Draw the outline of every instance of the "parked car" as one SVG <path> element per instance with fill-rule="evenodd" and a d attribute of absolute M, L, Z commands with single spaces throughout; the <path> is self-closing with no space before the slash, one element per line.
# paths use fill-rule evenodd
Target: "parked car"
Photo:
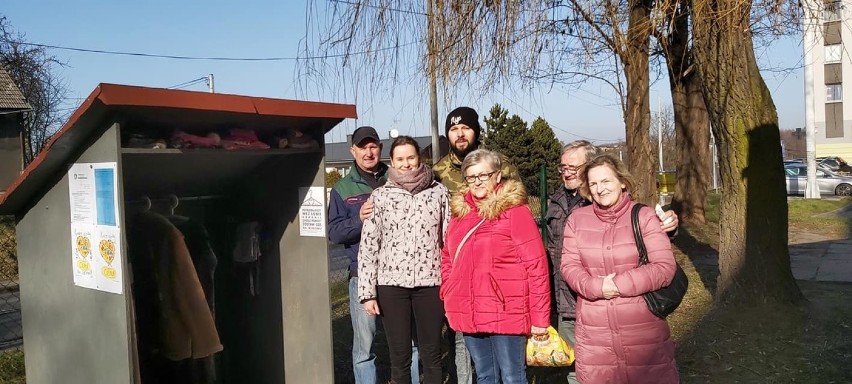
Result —
<path fill-rule="evenodd" d="M 824 170 L 836 173 L 844 176 L 850 171 L 846 171 L 846 169 L 850 169 L 849 165 L 844 162 L 840 159 L 839 165 L 836 169 L 831 167 L 832 164 L 839 164 L 832 161 L 825 159 L 833 159 L 829 158 L 821 157 L 817 159 L 816 165 L 818 169 Z M 783 160 L 783 165 L 786 166 L 790 165 L 797 166 L 807 166 L 807 163 L 805 159 L 797 158 L 795 159 Z"/>
<path fill-rule="evenodd" d="M 824 168 L 826 168 L 834 172 L 848 172 L 852 171 L 852 167 L 843 159 L 837 156 L 829 156 L 825 157 L 817 157 L 816 160 L 818 165 Z"/>
<path fill-rule="evenodd" d="M 818 186 L 821 194 L 829 195 L 848 196 L 852 196 L 852 177 L 838 175 L 824 168 L 818 168 L 816 176 Z M 803 195 L 807 182 L 807 168 L 805 165 L 793 164 L 785 164 L 786 183 L 786 187 L 788 195 Z"/>

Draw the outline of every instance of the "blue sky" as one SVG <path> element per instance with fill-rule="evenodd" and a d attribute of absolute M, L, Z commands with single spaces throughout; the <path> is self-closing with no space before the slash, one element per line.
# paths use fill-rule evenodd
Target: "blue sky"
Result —
<path fill-rule="evenodd" d="M 306 2 L 272 1 L 251 1 L 241 2 L 214 0 L 199 2 L 173 1 L 74 1 L 4 0 L 3 14 L 17 31 L 24 33 L 29 42 L 60 46 L 100 50 L 203 57 L 292 58 L 299 54 L 299 45 L 306 33 Z M 216 92 L 282 98 L 357 104 L 359 119 L 340 124 L 326 136 L 328 142 L 344 141 L 346 133 L 361 125 L 374 125 L 383 137 L 392 128 L 409 135 L 429 135 L 428 92 L 403 84 L 392 94 L 366 97 L 307 87 L 299 83 L 295 60 L 269 61 L 249 61 L 176 60 L 86 53 L 55 49 L 50 52 L 68 65 L 61 71 L 73 98 L 84 98 L 101 82 L 158 87 L 171 87 L 213 73 Z M 585 138 L 598 142 L 616 141 L 624 137 L 623 122 L 614 92 L 600 84 L 590 83 L 578 90 L 540 87 L 531 95 L 503 90 L 481 96 L 468 93 L 445 100 L 439 95 L 439 121 L 455 106 L 470 105 L 483 114 L 497 102 L 529 122 L 541 115 L 551 123 L 558 138 L 564 141 Z M 796 36 L 781 40 L 756 52 L 762 63 L 779 68 L 798 68 L 787 72 L 765 71 L 764 76 L 775 100 L 781 128 L 804 127 L 804 106 L 801 38 Z M 657 110 L 660 103 L 666 108 L 671 104 L 666 82 L 663 78 L 651 91 L 652 110 Z M 206 91 L 206 84 L 200 83 L 184 89 Z"/>

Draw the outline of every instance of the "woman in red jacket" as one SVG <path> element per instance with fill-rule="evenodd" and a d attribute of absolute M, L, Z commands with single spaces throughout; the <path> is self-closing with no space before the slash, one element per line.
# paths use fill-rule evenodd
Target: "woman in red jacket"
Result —
<path fill-rule="evenodd" d="M 461 170 L 468 187 L 450 201 L 452 216 L 448 229 L 441 265 L 442 284 L 440 292 L 451 328 L 464 334 L 465 341 L 475 365 L 478 383 L 497 383 L 500 377 L 504 384 L 526 383 L 525 345 L 527 336 L 546 334 L 546 329 L 550 324 L 550 293 L 547 258 L 539 232 L 530 210 L 526 205 L 526 193 L 520 181 L 502 179 L 500 155 L 486 150 L 477 150 L 465 156 Z"/>
<path fill-rule="evenodd" d="M 566 281 L 578 295 L 577 308 L 575 361 L 578 380 L 583 383 L 677 383 L 679 379 L 675 359 L 675 349 L 666 320 L 656 317 L 649 310 L 641 295 L 668 285 L 674 277 L 676 266 L 668 237 L 660 228 L 660 222 L 652 209 L 645 207 L 640 210 L 639 223 L 648 254 L 648 264 L 638 266 L 639 255 L 633 236 L 631 213 L 634 203 L 629 193 L 633 185 L 632 178 L 619 161 L 606 154 L 591 160 L 581 174 L 584 182 L 580 192 L 594 204 L 575 210 L 569 218 L 566 226 L 561 271 Z"/>

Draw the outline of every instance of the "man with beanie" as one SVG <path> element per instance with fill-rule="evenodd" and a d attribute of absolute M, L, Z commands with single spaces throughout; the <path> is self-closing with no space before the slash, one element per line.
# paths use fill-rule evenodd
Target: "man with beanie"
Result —
<path fill-rule="evenodd" d="M 374 204 L 369 199 L 373 190 L 386 183 L 388 166 L 380 161 L 382 144 L 375 129 L 368 126 L 363 126 L 356 129 L 352 135 L 350 151 L 354 159 L 354 164 L 345 176 L 334 185 L 330 193 L 328 213 L 328 233 L 330 241 L 344 245 L 344 249 L 350 260 L 349 271 L 349 306 L 353 332 L 352 358 L 355 384 L 375 384 L 377 380 L 375 360 L 376 356 L 372 349 L 376 333 L 377 317 L 368 314 L 358 300 L 357 290 L 358 284 L 357 260 L 363 220 L 372 214 Z M 419 384 L 419 356 L 416 346 L 412 348 L 412 384 Z"/>
<path fill-rule="evenodd" d="M 474 109 L 465 106 L 456 108 L 448 114 L 445 124 L 445 133 L 450 145 L 450 153 L 439 160 L 433 167 L 433 171 L 437 180 L 443 184 L 452 194 L 456 194 L 466 187 L 461 171 L 461 165 L 466 155 L 479 148 L 480 144 L 481 127 L 478 114 Z M 462 384 L 472 384 L 472 372 L 471 359 L 464 342 L 463 334 L 455 332 L 455 359 L 457 383 Z M 502 160 L 501 177 L 518 180 L 519 176 L 516 168 L 510 164 L 507 158 L 501 154 Z"/>
<path fill-rule="evenodd" d="M 445 125 L 445 133 L 450 145 L 450 153 L 439 160 L 432 168 L 437 178 L 452 194 L 459 193 L 466 185 L 461 174 L 461 164 L 467 154 L 479 148 L 480 144 L 481 127 L 478 114 L 475 110 L 469 107 L 458 107 L 448 114 Z M 503 156 L 502 178 L 520 179 L 517 169 L 508 163 L 507 158 Z"/>

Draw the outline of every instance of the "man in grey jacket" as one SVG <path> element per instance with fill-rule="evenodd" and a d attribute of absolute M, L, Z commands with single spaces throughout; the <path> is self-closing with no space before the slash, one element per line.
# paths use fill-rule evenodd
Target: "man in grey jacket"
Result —
<path fill-rule="evenodd" d="M 576 342 L 574 337 L 576 293 L 571 290 L 559 271 L 561 260 L 565 227 L 569 215 L 577 208 L 592 204 L 579 194 L 579 188 L 582 183 L 579 172 L 584 165 L 599 154 L 598 149 L 587 140 L 578 140 L 563 146 L 560 158 L 559 170 L 564 185 L 555 192 L 550 200 L 545 218 L 548 227 L 547 250 L 553 266 L 553 289 L 558 317 L 558 332 L 564 340 L 574 346 Z M 666 211 L 661 220 L 665 223 L 661 227 L 663 231 L 672 233 L 678 226 L 678 216 L 672 211 Z M 568 375 L 568 382 L 574 384 L 578 383 L 574 369 Z M 668 217 L 673 219 L 667 222 Z"/>

